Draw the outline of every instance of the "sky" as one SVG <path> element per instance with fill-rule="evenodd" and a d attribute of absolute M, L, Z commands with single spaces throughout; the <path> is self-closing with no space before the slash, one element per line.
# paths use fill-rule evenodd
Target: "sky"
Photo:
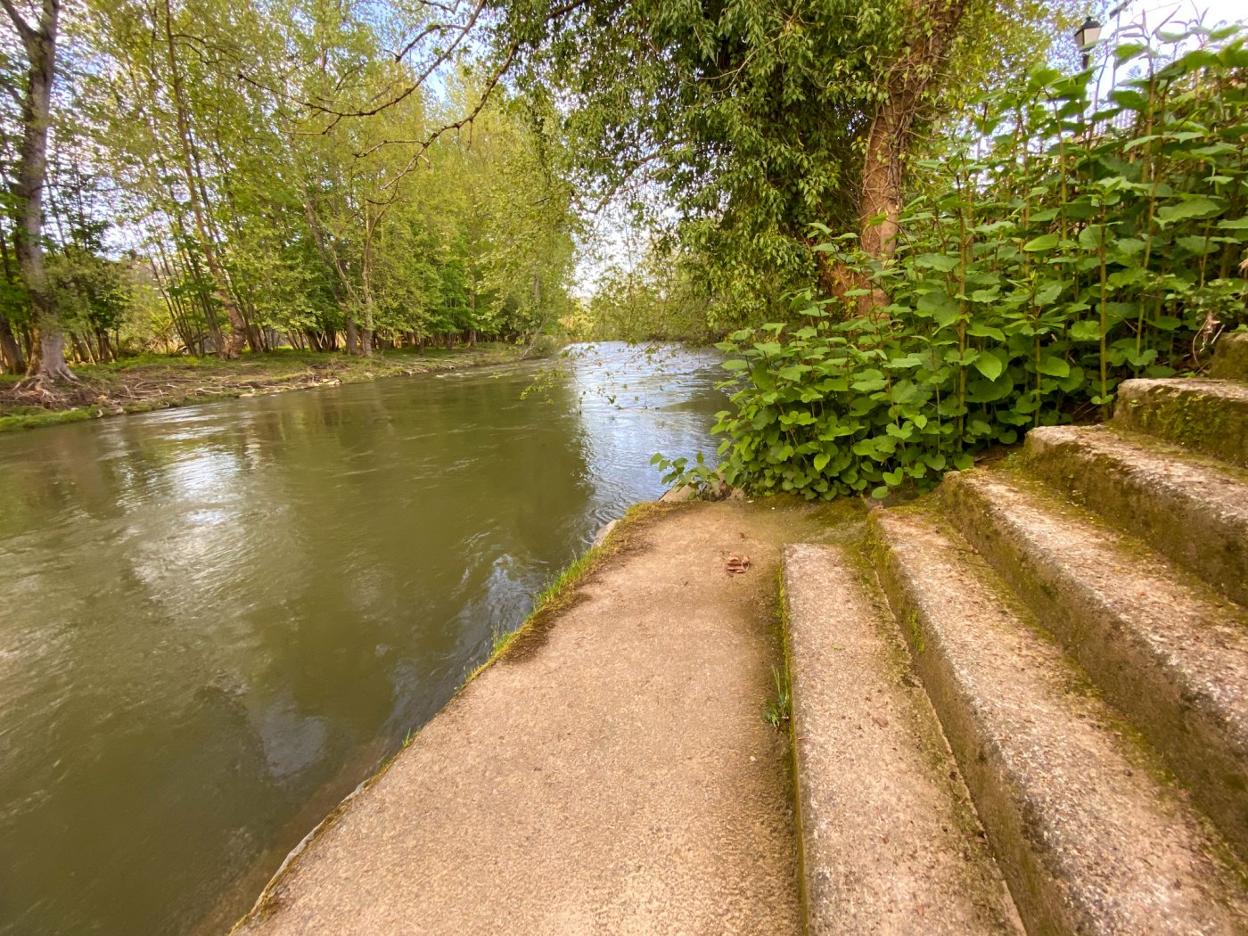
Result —
<path fill-rule="evenodd" d="M 1248 19 L 1248 5 L 1242 0 L 1183 0 L 1179 2 L 1172 0 L 1145 0 L 1129 4 L 1128 10 L 1123 15 L 1125 19 L 1131 18 L 1138 21 L 1141 14 L 1145 14 L 1150 22 L 1159 22 L 1164 16 L 1177 12 L 1180 19 L 1195 19 L 1202 12 L 1206 12 L 1206 25 L 1211 25 L 1221 22 L 1234 22 Z"/>

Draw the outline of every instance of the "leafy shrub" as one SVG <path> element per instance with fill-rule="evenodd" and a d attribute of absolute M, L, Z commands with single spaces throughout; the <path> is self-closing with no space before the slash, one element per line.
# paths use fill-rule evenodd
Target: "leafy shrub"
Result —
<path fill-rule="evenodd" d="M 1205 344 L 1218 326 L 1243 320 L 1248 285 L 1237 273 L 1248 239 L 1246 148 L 1248 144 L 1248 50 L 1237 33 L 1197 35 L 1202 47 L 1169 58 L 1144 44 L 1118 47 L 1112 60 L 1133 78 L 1117 81 L 1107 106 L 1088 115 L 1089 72 L 1067 77 L 1050 70 L 1034 72 L 1025 84 L 982 100 L 965 130 L 939 158 L 917 163 L 896 256 L 882 265 L 857 252 L 854 235 L 830 236 L 821 248 L 847 269 L 847 281 L 869 284 L 830 301 L 799 297 L 798 321 L 733 332 L 724 343 L 734 410 L 718 414 L 725 480 L 762 492 L 791 491 L 824 498 L 869 491 L 879 498 L 904 482 L 927 488 L 947 469 L 970 466 L 973 454 L 995 444 L 1012 444 L 1030 427 L 1107 414 L 1119 382 L 1125 378 L 1169 376 L 1198 366 Z"/>

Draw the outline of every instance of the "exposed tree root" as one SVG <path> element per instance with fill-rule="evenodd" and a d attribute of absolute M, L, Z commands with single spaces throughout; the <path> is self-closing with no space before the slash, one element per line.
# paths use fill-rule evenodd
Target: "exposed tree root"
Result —
<path fill-rule="evenodd" d="M 10 394 L 15 400 L 26 405 L 39 405 L 49 408 L 60 408 L 77 404 L 75 388 L 81 385 L 81 381 L 66 367 L 52 374 L 38 372 L 16 383 Z"/>

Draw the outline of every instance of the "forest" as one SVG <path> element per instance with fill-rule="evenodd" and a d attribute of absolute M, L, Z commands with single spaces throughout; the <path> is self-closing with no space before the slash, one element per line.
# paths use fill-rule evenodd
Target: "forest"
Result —
<path fill-rule="evenodd" d="M 377 349 L 533 341 L 537 336 L 723 341 L 737 379 L 736 413 L 720 420 L 729 472 L 739 479 L 824 497 L 931 478 L 983 444 L 1009 443 L 1024 426 L 1108 408 L 1122 376 L 1171 374 L 1199 366 L 1199 341 L 1243 318 L 1244 42 L 1234 26 L 1102 10 L 1071 0 L 945 1 L 743 0 L 719 4 L 518 0 L 329 4 L 315 0 L 170 0 L 21 8 L 7 0 L 2 135 L 0 358 L 37 404 L 76 379 L 71 368 L 141 352 L 233 359 L 279 348 L 370 356 Z M 1080 49 L 1073 30 L 1088 13 L 1116 16 L 1104 38 Z M 816 400 L 833 425 L 806 411 Z"/>
<path fill-rule="evenodd" d="M 279 346 L 370 354 L 374 347 L 529 336 L 566 305 L 574 223 L 569 188 L 556 172 L 558 136 L 541 129 L 554 118 L 549 98 L 485 85 L 482 71 L 458 60 L 439 73 L 436 91 L 418 82 L 419 63 L 394 53 L 420 18 L 366 4 L 169 3 L 44 4 L 31 12 L 8 7 L 0 161 L 7 189 L 0 238 L 5 279 L 0 302 L 0 345 L 6 370 L 68 380 L 67 362 L 108 362 L 121 352 L 149 351 L 232 357 Z"/>

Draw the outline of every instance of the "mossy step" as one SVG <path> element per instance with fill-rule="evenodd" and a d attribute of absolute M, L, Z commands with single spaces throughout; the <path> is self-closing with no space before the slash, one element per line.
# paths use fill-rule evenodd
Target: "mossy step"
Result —
<path fill-rule="evenodd" d="M 800 544 L 784 549 L 783 580 L 787 611 L 795 769 L 808 932 L 814 936 L 888 931 L 957 934 L 1023 932 L 932 709 L 921 688 L 907 679 L 906 650 L 884 610 L 847 553 L 840 547 Z"/>
<path fill-rule="evenodd" d="M 1106 426 L 1083 427 L 1045 427 L 1032 430 L 1025 439 L 1024 458 L 1028 470 L 1119 527 L 1133 533 L 1234 600 L 1248 605 L 1248 472 L 1143 435 L 1122 432 Z"/>
<path fill-rule="evenodd" d="M 1218 378 L 1248 381 L 1248 332 L 1238 332 L 1224 335 L 1218 340 L 1211 366 L 1211 376 Z"/>
<path fill-rule="evenodd" d="M 1216 457 L 1241 467 L 1248 467 L 1248 384 L 1235 381 L 1176 378 L 1172 379 L 1136 379 L 1124 381 L 1119 387 L 1113 422 L 1121 428 L 1143 432 Z"/>
<path fill-rule="evenodd" d="M 1242 870 L 1194 809 L 1163 779 L 1152 755 L 1117 726 L 1113 709 L 1089 691 L 1079 670 L 1046 638 L 979 555 L 931 514 L 912 510 L 876 510 L 871 519 L 885 592 L 910 643 L 917 669 L 937 710 L 1028 932 L 1096 934 L 1173 933 L 1230 934 L 1248 931 Z"/>
<path fill-rule="evenodd" d="M 1248 637 L 1248 613 L 1137 540 L 1110 527 L 1060 499 L 1037 481 L 978 470 L 950 475 L 940 489 L 942 501 L 959 530 L 1031 609 L 1105 694 L 1148 739 L 1243 858 L 1248 856 Z"/>

